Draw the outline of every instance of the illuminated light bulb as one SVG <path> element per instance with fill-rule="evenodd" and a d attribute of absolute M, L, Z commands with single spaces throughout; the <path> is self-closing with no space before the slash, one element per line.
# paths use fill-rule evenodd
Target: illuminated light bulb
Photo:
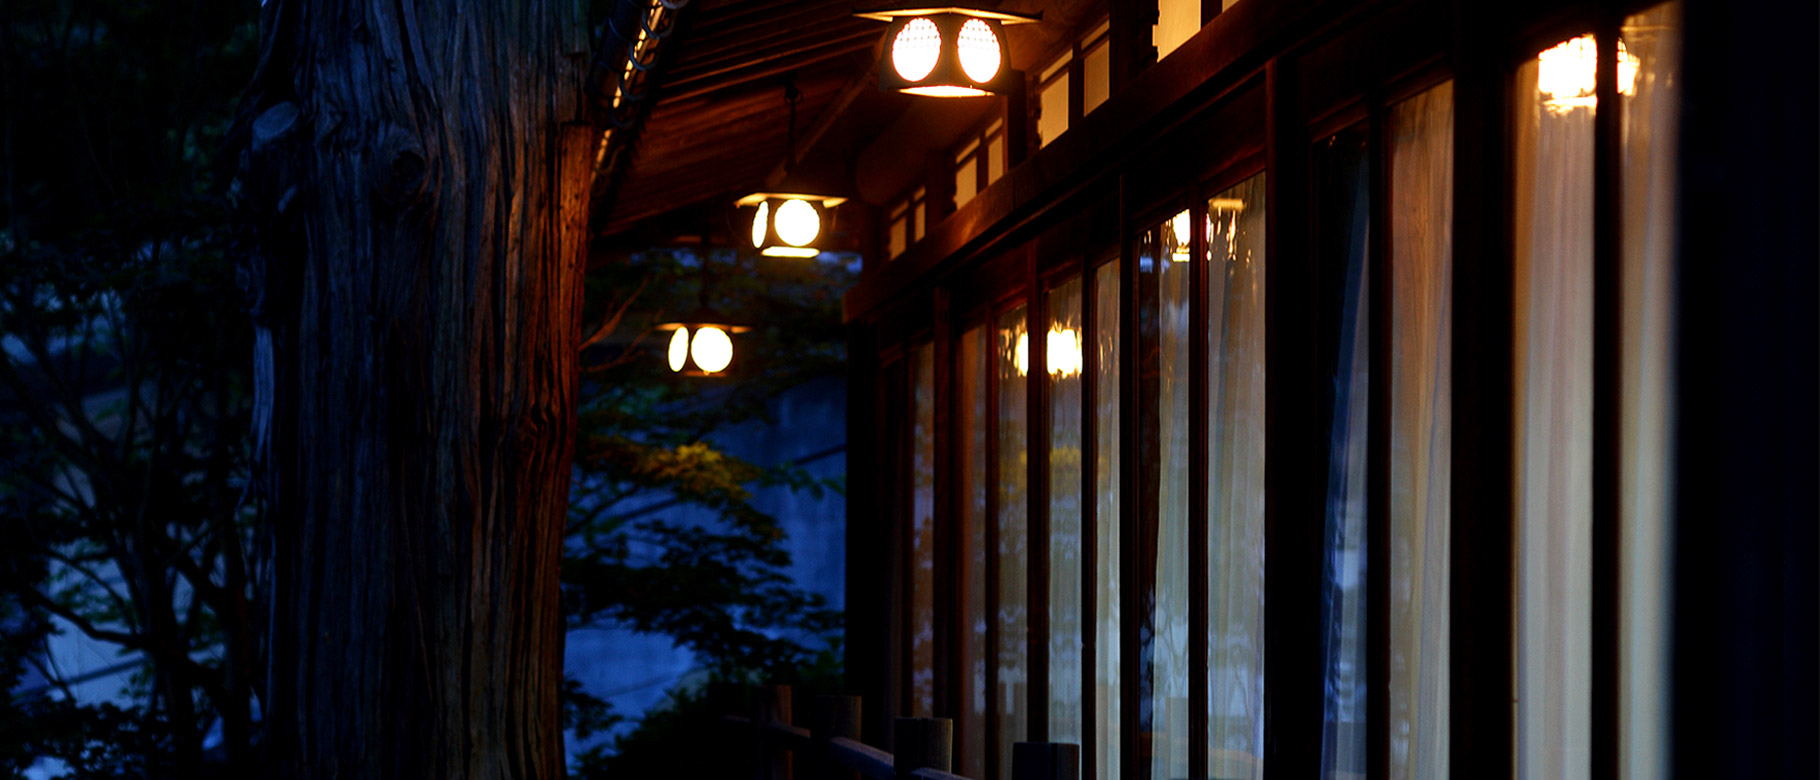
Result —
<path fill-rule="evenodd" d="M 769 203 L 761 201 L 758 205 L 751 232 L 752 240 L 755 247 L 762 246 L 767 230 L 767 220 L 769 216 Z"/>
<path fill-rule="evenodd" d="M 687 362 L 689 347 L 689 331 L 687 327 L 678 327 L 671 338 L 668 348 L 668 362 L 672 372 L 681 372 Z"/>
<path fill-rule="evenodd" d="M 1028 355 L 1028 334 L 1019 332 L 1014 351 L 1014 366 L 1019 376 L 1028 375 L 1029 360 Z"/>
<path fill-rule="evenodd" d="M 893 41 L 891 56 L 894 69 L 901 78 L 912 82 L 920 80 L 932 72 L 938 60 L 941 44 L 941 35 L 934 22 L 926 18 L 918 18 L 910 21 L 900 30 Z"/>
<path fill-rule="evenodd" d="M 690 351 L 696 366 L 706 373 L 712 374 L 725 369 L 730 363 L 732 356 L 732 343 L 726 332 L 718 326 L 703 326 L 698 329 L 693 339 Z M 673 351 L 672 359 L 673 365 L 676 360 Z"/>
<path fill-rule="evenodd" d="M 1232 198 L 1213 198 L 1208 203 L 1208 207 L 1210 211 L 1241 211 L 1245 208 L 1245 203 L 1242 199 Z"/>
<path fill-rule="evenodd" d="M 1190 215 L 1188 211 L 1184 210 L 1173 217 L 1170 222 L 1175 243 L 1171 253 L 1171 261 L 1176 262 L 1187 262 L 1190 258 Z"/>
<path fill-rule="evenodd" d="M 819 215 L 814 207 L 801 199 L 791 198 L 778 207 L 775 218 L 774 229 L 779 239 L 795 247 L 801 247 L 813 241 L 819 233 Z"/>
<path fill-rule="evenodd" d="M 1072 328 L 1051 328 L 1046 337 L 1046 357 L 1049 373 L 1061 377 L 1077 375 L 1082 371 L 1083 360 L 1079 334 Z"/>
<path fill-rule="evenodd" d="M 980 83 L 990 82 L 998 73 L 1001 65 L 1001 54 L 998 40 L 988 25 L 979 19 L 970 19 L 962 26 L 957 37 L 957 48 L 962 69 L 971 80 Z"/>

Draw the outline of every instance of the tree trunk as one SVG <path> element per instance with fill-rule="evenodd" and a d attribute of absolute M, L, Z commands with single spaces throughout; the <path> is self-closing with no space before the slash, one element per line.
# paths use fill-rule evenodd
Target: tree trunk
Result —
<path fill-rule="evenodd" d="M 559 706 L 563 659 L 558 576 L 575 430 L 580 307 L 592 131 L 580 123 L 577 3 L 566 0 L 483 0 L 477 3 L 271 0 L 263 12 L 261 64 L 241 110 L 240 204 L 255 239 L 245 272 L 257 333 L 255 443 L 261 450 L 272 563 L 264 744 L 276 777 L 549 778 L 564 774 Z"/>

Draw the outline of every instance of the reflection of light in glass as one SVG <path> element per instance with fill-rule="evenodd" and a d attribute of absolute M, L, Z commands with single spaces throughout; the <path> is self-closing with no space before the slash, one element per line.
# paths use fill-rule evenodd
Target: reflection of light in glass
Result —
<path fill-rule="evenodd" d="M 1019 333 L 1015 345 L 1013 361 L 1015 369 L 1019 375 L 1027 375 L 1029 363 L 1028 354 L 1028 333 Z"/>
<path fill-rule="evenodd" d="M 752 240 L 755 247 L 762 246 L 767 230 L 767 220 L 769 216 L 769 203 L 761 201 L 758 206 L 752 226 Z"/>
<path fill-rule="evenodd" d="M 1187 262 L 1190 258 L 1190 213 L 1185 210 L 1176 215 L 1170 220 L 1171 234 L 1165 241 L 1172 241 L 1171 258 L 1172 262 Z"/>
<path fill-rule="evenodd" d="M 1580 107 L 1592 108 L 1596 105 L 1597 44 L 1593 35 L 1583 35 L 1541 52 L 1538 56 L 1538 87 L 1550 112 L 1559 116 Z M 1621 39 L 1616 45 L 1618 56 L 1617 74 L 1619 94 L 1633 95 L 1639 60 L 1627 50 Z"/>
<path fill-rule="evenodd" d="M 1232 198 L 1213 198 L 1208 201 L 1208 207 L 1210 211 L 1242 211 L 1246 205 L 1242 199 Z"/>
<path fill-rule="evenodd" d="M 940 32 L 932 21 L 926 18 L 918 18 L 910 21 L 899 31 L 892 44 L 892 64 L 898 75 L 907 81 L 913 82 L 928 76 L 937 62 L 941 44 Z"/>
<path fill-rule="evenodd" d="M 729 337 L 723 329 L 713 326 L 702 326 L 696 333 L 690 350 L 696 366 L 706 373 L 714 373 L 725 369 L 730 363 L 732 355 L 732 345 Z M 672 364 L 676 363 L 673 346 Z"/>
<path fill-rule="evenodd" d="M 1052 327 L 1046 337 L 1046 361 L 1050 374 L 1060 377 L 1077 375 L 1081 372 L 1083 363 L 1080 335 L 1072 328 L 1059 329 Z"/>
<path fill-rule="evenodd" d="M 688 354 L 689 331 L 687 327 L 679 327 L 674 332 L 668 347 L 668 363 L 673 372 L 681 372 L 686 363 Z"/>
<path fill-rule="evenodd" d="M 819 216 L 813 206 L 799 198 L 788 199 L 777 208 L 774 229 L 778 237 L 786 243 L 797 247 L 801 247 L 813 241 L 819 233 Z"/>
<path fill-rule="evenodd" d="M 997 38 L 986 23 L 978 19 L 971 19 L 962 26 L 958 34 L 957 47 L 962 69 L 971 80 L 980 83 L 990 82 L 998 72 L 1002 61 Z"/>

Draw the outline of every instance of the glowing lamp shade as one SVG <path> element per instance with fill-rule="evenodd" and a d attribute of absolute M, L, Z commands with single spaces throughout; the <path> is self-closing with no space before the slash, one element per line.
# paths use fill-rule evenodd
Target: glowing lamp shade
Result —
<path fill-rule="evenodd" d="M 1165 238 L 1165 243 L 1170 245 L 1170 258 L 1172 262 L 1188 262 L 1191 256 L 1190 213 L 1185 210 L 1173 216 L 1169 223 L 1169 236 Z"/>
<path fill-rule="evenodd" d="M 693 376 L 711 376 L 726 371 L 733 361 L 734 346 L 731 335 L 749 330 L 744 327 L 725 324 L 724 320 L 704 309 L 694 314 L 689 319 L 657 326 L 661 329 L 673 330 L 667 349 L 667 363 L 672 372 Z"/>
<path fill-rule="evenodd" d="M 1004 67 L 1008 57 L 1002 25 L 1035 22 L 1041 16 L 959 7 L 927 7 L 859 11 L 855 16 L 890 22 L 879 68 L 880 90 L 935 97 L 976 97 L 1008 92 L 1019 75 Z"/>
<path fill-rule="evenodd" d="M 762 247 L 767 234 L 770 215 L 770 203 L 760 201 L 752 225 L 752 241 L 755 248 Z"/>
<path fill-rule="evenodd" d="M 802 193 L 756 193 L 738 201 L 738 207 L 756 207 L 751 221 L 751 238 L 753 246 L 766 256 L 781 257 L 814 258 L 822 252 L 814 243 L 827 232 L 823 227 L 834 207 L 844 202 L 844 198 Z"/>
<path fill-rule="evenodd" d="M 731 339 L 727 333 L 719 327 L 706 326 L 699 329 L 691 341 L 690 354 L 696 364 L 704 373 L 713 374 L 722 371 L 731 363 L 733 351 Z"/>
<path fill-rule="evenodd" d="M 820 216 L 816 209 L 805 201 L 800 199 L 790 199 L 783 202 L 777 210 L 774 227 L 779 238 L 785 243 L 795 247 L 803 247 L 814 241 L 820 231 Z"/>
<path fill-rule="evenodd" d="M 668 361 L 670 368 L 673 372 L 681 372 L 687 364 L 689 353 L 689 339 L 690 333 L 688 327 L 678 327 L 674 332 L 668 347 Z"/>
<path fill-rule="evenodd" d="M 894 71 L 898 76 L 908 82 L 916 82 L 928 76 L 934 69 L 941 52 L 942 41 L 940 32 L 932 21 L 926 18 L 916 18 L 904 25 L 893 38 L 889 54 Z"/>

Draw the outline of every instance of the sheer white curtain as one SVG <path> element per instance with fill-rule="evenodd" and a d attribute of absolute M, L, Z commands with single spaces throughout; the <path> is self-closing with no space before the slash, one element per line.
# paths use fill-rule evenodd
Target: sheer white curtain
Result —
<path fill-rule="evenodd" d="M 1155 531 L 1155 580 L 1151 595 L 1149 651 L 1151 674 L 1148 706 L 1151 714 L 1151 778 L 1184 778 L 1188 777 L 1189 583 L 1189 374 L 1190 252 L 1187 211 L 1163 225 L 1161 251 L 1157 263 L 1157 336 L 1160 355 L 1158 386 L 1158 526 Z"/>
<path fill-rule="evenodd" d="M 1049 458 L 1049 736 L 1050 742 L 1081 743 L 1083 626 L 1082 622 L 1081 450 L 1082 445 L 1081 280 L 1077 276 L 1048 291 L 1046 298 L 1046 379 L 1050 384 L 1048 422 L 1050 427 Z"/>
<path fill-rule="evenodd" d="M 1261 173 L 1210 199 L 1206 208 L 1209 339 L 1208 579 L 1209 606 L 1208 669 L 1209 775 L 1227 780 L 1262 777 L 1264 652 L 1264 519 L 1265 397 L 1264 392 L 1265 178 Z"/>
<path fill-rule="evenodd" d="M 960 340 L 956 408 L 959 414 L 962 445 L 958 452 L 965 548 L 962 581 L 965 615 L 962 642 L 961 697 L 955 733 L 960 755 L 958 764 L 965 775 L 978 780 L 985 778 L 984 738 L 988 713 L 987 669 L 990 628 L 994 623 L 986 612 L 987 532 L 987 436 L 986 417 L 987 326 L 981 325 L 965 332 Z"/>
<path fill-rule="evenodd" d="M 913 374 L 913 470 L 911 556 L 911 681 L 910 712 L 917 717 L 930 717 L 933 713 L 934 681 L 933 587 L 934 583 L 934 478 L 935 458 L 933 348 L 929 343 L 913 347 L 911 366 Z"/>
<path fill-rule="evenodd" d="M 1390 545 L 1389 767 L 1391 778 L 1435 778 L 1448 776 L 1448 693 L 1451 353 L 1452 82 L 1446 83 L 1390 107 L 1388 115 L 1390 267 L 1392 296 L 1390 344 Z"/>
<path fill-rule="evenodd" d="M 1027 392 L 1025 382 L 1029 368 L 1025 308 L 1021 305 L 999 317 L 996 361 L 999 382 L 996 402 L 997 422 L 997 579 L 998 603 L 996 652 L 997 660 L 998 778 L 1011 778 L 1012 744 L 1026 740 L 1028 667 L 1026 652 L 1028 635 L 1026 590 L 1028 544 L 1027 539 Z"/>
<path fill-rule="evenodd" d="M 1516 539 L 1516 766 L 1518 778 L 1580 780 L 1590 773 L 1592 339 L 1594 106 L 1590 97 L 1594 64 L 1589 36 L 1552 48 L 1521 66 L 1517 79 L 1514 424 Z"/>
<path fill-rule="evenodd" d="M 1120 492 L 1120 338 L 1121 334 L 1119 260 L 1101 265 L 1095 272 L 1095 310 L 1093 359 L 1097 361 L 1095 387 L 1095 452 L 1094 477 L 1096 484 L 1096 584 L 1095 727 L 1094 740 L 1097 747 L 1096 779 L 1111 780 L 1118 777 L 1121 719 L 1120 678 Z"/>
<path fill-rule="evenodd" d="M 1622 92 L 1622 372 L 1620 530 L 1620 777 L 1639 780 L 1667 775 L 1667 710 L 1669 625 L 1667 621 L 1671 458 L 1674 444 L 1669 412 L 1672 407 L 1673 238 L 1681 25 L 1681 4 L 1668 2 L 1626 19 L 1620 36 L 1635 64 L 1631 91 Z"/>

